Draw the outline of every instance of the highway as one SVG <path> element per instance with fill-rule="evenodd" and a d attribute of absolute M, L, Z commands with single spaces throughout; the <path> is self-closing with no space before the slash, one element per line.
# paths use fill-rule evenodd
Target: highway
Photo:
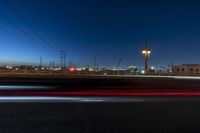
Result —
<path fill-rule="evenodd" d="M 5 77 L 0 77 L 0 132 L 7 133 L 14 132 L 19 133 L 23 132 L 34 133 L 42 132 L 40 133 L 67 133 L 65 132 L 74 133 L 90 133 L 115 132 L 119 133 L 124 132 L 133 133 L 150 133 L 155 132 L 170 133 L 174 132 L 178 133 L 182 132 L 186 133 L 191 132 L 200 132 L 200 78 L 196 77 L 180 77 L 170 76 L 166 77 L 160 76 L 81 76 L 69 76 L 67 77 Z"/>

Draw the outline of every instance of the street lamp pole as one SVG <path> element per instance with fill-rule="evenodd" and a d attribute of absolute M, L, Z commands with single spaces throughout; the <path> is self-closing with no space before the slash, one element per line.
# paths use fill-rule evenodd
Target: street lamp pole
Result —
<path fill-rule="evenodd" d="M 148 64 L 149 60 L 148 56 L 145 56 L 145 71 L 149 70 L 148 69 Z"/>
<path fill-rule="evenodd" d="M 147 74 L 148 70 L 149 59 L 151 52 L 151 51 L 147 46 L 147 41 L 145 41 L 145 47 L 142 51 L 142 53 L 145 57 L 145 71 Z"/>

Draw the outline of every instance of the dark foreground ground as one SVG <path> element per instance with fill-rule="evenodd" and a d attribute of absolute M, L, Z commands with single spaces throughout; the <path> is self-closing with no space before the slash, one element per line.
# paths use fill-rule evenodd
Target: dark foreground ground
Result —
<path fill-rule="evenodd" d="M 69 96 L 65 95 L 54 95 L 58 98 L 66 98 L 62 100 L 27 100 L 27 98 L 32 96 L 30 92 L 67 92 L 72 91 L 79 92 L 91 90 L 103 90 L 104 94 L 108 90 L 124 90 L 128 91 L 137 90 L 159 90 L 163 91 L 178 90 L 191 90 L 200 91 L 200 79 L 186 79 L 151 77 L 107 77 L 71 77 L 69 78 L 0 78 L 0 133 L 124 133 L 183 133 L 200 132 L 200 96 L 191 96 L 187 95 L 183 96 L 178 95 L 160 96 L 114 96 L 116 94 L 105 96 L 78 95 Z M 10 100 L 8 99 L 19 94 L 24 91 L 28 91 L 29 95 L 25 98 L 20 100 L 14 99 Z M 8 97 L 9 93 L 13 96 Z M 37 86 L 39 88 L 33 88 Z M 34 94 L 36 98 L 38 97 Z"/>
<path fill-rule="evenodd" d="M 177 102 L 169 102 L 127 103 L 59 103 L 0 103 L 0 132 L 3 133 L 70 133 L 114 133 L 153 133 L 157 132 L 158 133 L 183 133 L 200 132 L 200 102 Z"/>

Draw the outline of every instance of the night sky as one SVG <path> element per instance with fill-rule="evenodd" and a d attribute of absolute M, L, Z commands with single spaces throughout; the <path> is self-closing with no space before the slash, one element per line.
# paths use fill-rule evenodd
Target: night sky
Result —
<path fill-rule="evenodd" d="M 116 67 L 121 56 L 122 60 L 122 66 L 133 65 L 143 66 L 144 62 L 144 58 L 141 54 L 141 50 L 144 46 L 144 40 L 148 40 L 148 45 L 152 50 L 150 64 L 157 67 L 166 66 L 172 62 L 175 64 L 182 64 L 191 63 L 196 64 L 200 63 L 200 2 L 190 0 L 186 1 L 174 0 L 162 0 L 158 1 L 148 0 L 87 0 L 4 0 L 0 0 L 0 64 L 10 63 L 15 64 L 24 63 L 31 64 L 29 63 L 38 64 L 41 55 L 45 63 L 52 61 L 59 63 L 59 50 L 66 50 L 67 54 L 67 60 L 71 60 L 76 66 L 85 65 L 92 65 L 95 55 L 97 58 L 97 63 L 102 67 Z"/>

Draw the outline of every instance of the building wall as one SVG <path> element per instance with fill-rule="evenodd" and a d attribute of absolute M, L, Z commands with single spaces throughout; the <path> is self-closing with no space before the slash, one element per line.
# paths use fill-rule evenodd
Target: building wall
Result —
<path fill-rule="evenodd" d="M 173 74 L 178 75 L 200 75 L 200 64 L 189 64 L 185 65 L 173 66 L 173 70 L 172 68 Z"/>

